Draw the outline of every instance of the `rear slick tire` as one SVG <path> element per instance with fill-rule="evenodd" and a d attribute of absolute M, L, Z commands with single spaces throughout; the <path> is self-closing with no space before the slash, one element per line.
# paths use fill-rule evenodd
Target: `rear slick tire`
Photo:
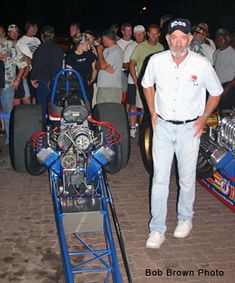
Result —
<path fill-rule="evenodd" d="M 43 119 L 42 110 L 40 105 L 21 105 L 14 107 L 11 113 L 10 124 L 10 133 L 9 148 L 11 163 L 15 171 L 23 173 L 26 173 L 27 171 L 25 160 L 25 154 L 26 144 L 29 140 L 32 135 L 36 133 L 41 132 L 43 128 Z"/>

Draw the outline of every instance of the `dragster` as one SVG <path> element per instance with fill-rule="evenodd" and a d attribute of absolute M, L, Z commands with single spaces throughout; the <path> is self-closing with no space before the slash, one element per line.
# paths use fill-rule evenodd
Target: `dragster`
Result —
<path fill-rule="evenodd" d="M 104 103 L 96 105 L 90 112 L 84 87 L 79 73 L 72 69 L 63 69 L 56 75 L 48 107 L 48 122 L 44 123 L 45 119 L 42 115 L 42 111 L 40 105 L 22 105 L 15 107 L 11 115 L 10 126 L 10 155 L 13 168 L 19 172 L 27 172 L 33 175 L 39 175 L 48 170 L 49 174 L 49 180 L 62 259 L 65 279 L 67 283 L 79 282 L 79 274 L 99 272 L 104 273 L 104 282 L 113 282 L 117 283 L 124 282 L 120 270 L 109 214 L 111 214 L 122 256 L 128 282 L 132 282 L 131 276 L 123 240 L 114 205 L 106 173 L 115 174 L 128 164 L 130 149 L 129 128 L 127 114 L 123 105 L 115 103 Z M 104 246 L 91 244 L 86 240 L 91 233 L 103 234 Z M 78 83 L 74 83 L 74 76 Z"/>

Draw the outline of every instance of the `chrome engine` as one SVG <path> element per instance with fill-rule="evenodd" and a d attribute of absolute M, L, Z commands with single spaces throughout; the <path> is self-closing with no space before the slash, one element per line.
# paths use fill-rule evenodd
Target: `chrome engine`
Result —
<path fill-rule="evenodd" d="M 60 194 L 65 196 L 84 195 L 89 196 L 96 193 L 97 173 L 101 167 L 106 165 L 111 162 L 115 154 L 112 149 L 112 145 L 119 141 L 120 135 L 109 123 L 99 122 L 88 117 L 88 113 L 84 114 L 83 111 L 86 111 L 80 106 L 65 112 L 60 122 L 60 126 L 52 128 L 48 125 L 46 132 L 35 135 L 31 137 L 31 142 L 37 152 L 36 155 L 39 162 L 58 176 L 61 181 L 58 189 Z"/>
<path fill-rule="evenodd" d="M 227 112 L 223 118 L 219 119 L 218 124 L 216 128 L 209 126 L 206 133 L 202 136 L 201 140 L 200 149 L 197 167 L 197 173 L 200 178 L 200 175 L 208 177 L 213 174 L 216 169 L 221 170 L 223 173 L 232 177 L 235 177 L 235 111 L 231 111 Z"/>

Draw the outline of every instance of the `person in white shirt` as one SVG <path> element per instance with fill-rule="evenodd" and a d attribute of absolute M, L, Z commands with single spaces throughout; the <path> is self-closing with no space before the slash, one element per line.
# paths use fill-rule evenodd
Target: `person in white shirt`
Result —
<path fill-rule="evenodd" d="M 33 54 L 34 52 L 41 43 L 41 41 L 34 35 L 36 35 L 38 31 L 38 27 L 36 23 L 30 22 L 26 22 L 25 27 L 26 34 L 24 35 L 18 40 L 17 45 L 18 47 L 24 55 L 31 59 L 32 59 Z"/>
<path fill-rule="evenodd" d="M 174 232 L 174 237 L 181 238 L 186 237 L 190 232 L 192 228 L 193 206 L 195 195 L 196 166 L 199 148 L 200 138 L 207 120 L 210 115 L 219 103 L 220 95 L 223 91 L 221 84 L 212 66 L 208 60 L 200 55 L 193 52 L 188 49 L 190 43 L 192 39 L 190 22 L 186 19 L 175 19 L 169 22 L 168 33 L 166 37 L 170 50 L 165 51 L 154 55 L 149 60 L 142 82 L 145 96 L 151 117 L 153 129 L 153 151 L 154 173 L 152 186 L 151 203 L 151 213 L 152 217 L 149 225 L 150 231 L 146 244 L 146 248 L 159 248 L 165 240 L 167 207 L 167 202 L 169 191 L 169 184 L 171 169 L 174 153 L 176 154 L 179 176 L 179 183 L 180 187 L 177 212 L 178 224 Z M 206 89 L 210 93 L 209 97 L 206 103 Z"/>
<path fill-rule="evenodd" d="M 125 23 L 123 24 L 122 24 L 121 28 L 122 38 L 118 40 L 117 39 L 117 44 L 122 48 L 123 52 L 127 46 L 128 45 L 133 42 L 132 37 L 132 25 L 129 23 Z"/>
<path fill-rule="evenodd" d="M 128 78 L 127 99 L 127 103 L 129 106 L 129 112 L 133 113 L 137 111 L 137 108 L 141 109 L 142 112 L 143 110 L 143 106 L 138 89 L 135 84 L 130 73 L 129 72 Z M 123 64 L 124 68 L 128 69 L 129 71 L 129 64 L 131 56 L 134 50 L 137 45 L 145 40 L 146 34 L 145 27 L 142 25 L 138 25 L 133 28 L 135 40 L 137 41 L 134 41 L 127 46 L 124 52 L 124 62 Z M 137 130 L 136 128 L 137 118 L 135 115 L 131 115 L 130 118 L 130 136 L 134 138 L 136 134 Z M 135 69 L 137 74 L 137 66 Z"/>
<path fill-rule="evenodd" d="M 194 42 L 197 42 L 198 44 L 201 48 L 201 52 L 198 52 L 198 53 L 204 56 L 213 64 L 213 54 L 215 50 L 207 43 L 206 42 L 206 37 L 204 28 L 202 26 L 198 25 L 193 30 L 193 40 L 191 46 L 192 46 Z M 197 52 L 197 51 L 198 50 L 190 49 L 193 51 Z"/>
<path fill-rule="evenodd" d="M 30 82 L 31 67 L 33 54 L 38 47 L 41 43 L 41 42 L 36 36 L 36 35 L 38 31 L 38 27 L 37 23 L 33 22 L 26 22 L 25 24 L 25 28 L 26 34 L 21 37 L 17 42 L 17 46 L 24 55 L 26 56 L 28 64 L 28 72 L 27 76 L 23 78 L 23 84 L 25 95 L 29 100 L 30 98 L 34 104 L 35 102 L 35 90 L 32 86 Z"/>
<path fill-rule="evenodd" d="M 217 74 L 224 88 L 224 90 L 218 107 L 220 111 L 226 109 L 235 107 L 235 50 L 230 46 L 231 40 L 230 34 L 228 30 L 223 28 L 219 28 L 216 33 L 216 44 L 218 48 L 213 55 L 214 65 Z"/>
<path fill-rule="evenodd" d="M 132 38 L 132 25 L 129 23 L 123 23 L 121 27 L 122 38 L 118 40 L 117 39 L 117 44 L 121 47 L 124 52 L 126 48 L 126 47 L 134 42 L 131 38 Z M 127 79 L 129 72 L 127 68 L 126 69 L 125 64 L 123 64 L 122 71 L 122 89 L 123 95 L 125 95 L 127 90 L 128 83 Z"/>

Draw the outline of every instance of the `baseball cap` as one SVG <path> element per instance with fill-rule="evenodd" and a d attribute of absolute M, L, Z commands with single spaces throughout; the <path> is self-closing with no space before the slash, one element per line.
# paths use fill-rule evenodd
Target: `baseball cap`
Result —
<path fill-rule="evenodd" d="M 145 32 L 145 27 L 142 25 L 138 25 L 134 27 L 133 31 L 134 33 L 139 32 Z"/>
<path fill-rule="evenodd" d="M 230 36 L 230 32 L 226 29 L 225 28 L 221 28 L 217 30 L 215 34 L 217 36 L 222 35 L 226 36 Z"/>
<path fill-rule="evenodd" d="M 209 29 L 207 23 L 199 23 L 198 26 L 202 28 L 203 28 L 207 33 Z"/>
<path fill-rule="evenodd" d="M 19 32 L 19 27 L 17 25 L 13 24 L 12 24 L 8 26 L 8 32 L 9 32 L 14 29 L 17 29 Z"/>
<path fill-rule="evenodd" d="M 172 20 L 171 20 L 168 25 L 168 32 L 166 33 L 170 34 L 174 32 L 175 30 L 179 30 L 186 34 L 187 34 L 191 32 L 191 24 L 189 20 L 181 18 L 177 18 Z"/>
<path fill-rule="evenodd" d="M 207 32 L 205 28 L 203 26 L 199 25 L 197 25 L 194 29 L 193 27 L 193 32 L 196 32 L 202 34 L 206 32 Z"/>

